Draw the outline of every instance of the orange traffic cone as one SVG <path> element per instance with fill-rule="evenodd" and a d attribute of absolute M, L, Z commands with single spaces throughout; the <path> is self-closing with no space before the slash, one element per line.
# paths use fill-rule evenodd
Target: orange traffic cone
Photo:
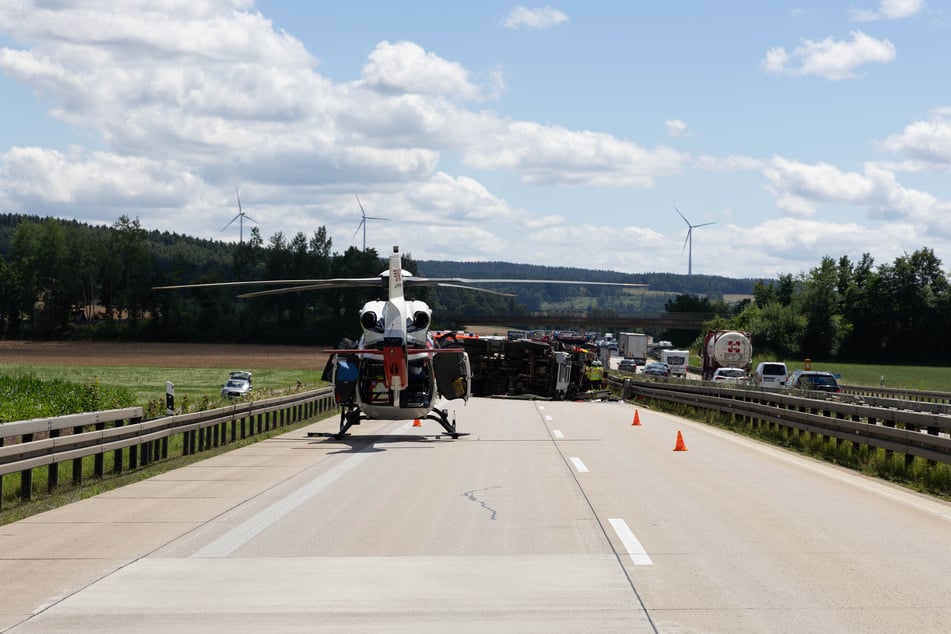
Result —
<path fill-rule="evenodd" d="M 676 442 L 675 447 L 672 451 L 687 451 L 687 447 L 685 445 L 682 435 L 681 431 L 678 430 Z"/>
<path fill-rule="evenodd" d="M 632 426 L 637 426 L 641 425 L 641 420 L 640 422 L 638 410 L 635 410 Z"/>
<path fill-rule="evenodd" d="M 414 419 L 413 426 L 414 427 L 421 427 L 421 420 L 417 418 L 418 419 Z"/>

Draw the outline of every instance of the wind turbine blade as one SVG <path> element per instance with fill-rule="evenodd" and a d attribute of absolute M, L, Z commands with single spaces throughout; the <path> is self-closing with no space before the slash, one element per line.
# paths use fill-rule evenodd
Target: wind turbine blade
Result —
<path fill-rule="evenodd" d="M 354 233 L 352 237 L 353 240 L 359 232 L 361 228 L 365 223 L 365 219 L 362 219 Z"/>
<path fill-rule="evenodd" d="M 255 223 L 260 224 L 259 222 L 246 214 L 243 214 L 244 219 L 249 220 Z"/>
<path fill-rule="evenodd" d="M 684 243 L 682 247 L 682 253 L 686 248 L 689 240 L 690 240 L 692 230 L 692 226 L 688 231 L 686 235 Z"/>
<path fill-rule="evenodd" d="M 675 211 L 676 211 L 688 226 L 689 227 L 691 226 L 690 223 L 682 213 L 674 206 Z"/>
<path fill-rule="evenodd" d="M 366 217 L 365 211 L 359 198 L 358 195 L 355 194 L 356 199 L 361 210 L 362 215 L 365 219 Z"/>
<path fill-rule="evenodd" d="M 243 213 L 242 207 L 240 199 L 240 196 L 238 192 L 238 188 L 239 187 L 235 186 L 237 202 L 238 202 L 239 210 L 239 214 Z"/>
<path fill-rule="evenodd" d="M 231 219 L 231 221 L 224 226 L 221 231 L 223 231 L 229 227 L 236 220 L 242 215 L 239 213 Z"/>
<path fill-rule="evenodd" d="M 712 222 L 704 223 L 696 225 L 693 225 L 692 228 L 694 228 L 716 224 L 716 220 Z"/>

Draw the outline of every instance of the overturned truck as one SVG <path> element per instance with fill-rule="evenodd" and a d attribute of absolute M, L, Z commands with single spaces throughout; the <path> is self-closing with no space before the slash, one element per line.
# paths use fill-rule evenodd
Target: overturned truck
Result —
<path fill-rule="evenodd" d="M 572 400 L 582 397 L 589 388 L 584 374 L 589 352 L 559 341 L 550 342 L 527 339 L 509 340 L 505 338 L 487 337 L 462 337 L 457 340 L 464 348 L 469 358 L 472 375 L 472 395 L 477 396 L 532 396 L 546 398 Z"/>

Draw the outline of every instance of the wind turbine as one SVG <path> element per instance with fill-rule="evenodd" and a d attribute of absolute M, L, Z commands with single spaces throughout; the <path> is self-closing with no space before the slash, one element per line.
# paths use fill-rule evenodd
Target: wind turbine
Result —
<path fill-rule="evenodd" d="M 361 209 L 362 218 L 353 236 L 355 238 L 361 227 L 363 228 L 363 251 L 366 251 L 366 220 L 370 219 L 377 220 L 389 220 L 385 218 L 368 216 L 367 216 L 361 202 L 360 201 L 358 195 L 354 194 Z"/>
<path fill-rule="evenodd" d="M 692 232 L 694 228 L 715 224 L 716 221 L 694 225 L 692 225 L 680 211 L 675 206 L 674 208 L 687 225 L 688 229 L 683 248 L 687 248 L 689 243 L 688 260 L 688 276 L 692 275 Z"/>
<path fill-rule="evenodd" d="M 255 223 L 259 223 L 245 213 L 242 208 L 237 186 L 235 187 L 239 211 L 237 215 L 230 220 L 221 231 L 223 231 L 229 227 L 235 220 L 239 220 L 239 239 L 243 244 L 243 222 L 245 218 Z"/>

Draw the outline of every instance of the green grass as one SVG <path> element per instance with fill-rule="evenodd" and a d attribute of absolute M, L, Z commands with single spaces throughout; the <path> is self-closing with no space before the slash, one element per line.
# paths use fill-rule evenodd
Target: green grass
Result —
<path fill-rule="evenodd" d="M 87 366 L 29 366 L 0 364 L 0 374 L 13 375 L 31 375 L 41 380 L 62 380 L 82 385 L 95 384 L 129 390 L 135 396 L 135 405 L 146 408 L 147 417 L 152 409 L 152 415 L 164 414 L 165 404 L 166 380 L 174 384 L 176 409 L 188 404 L 188 411 L 193 411 L 212 408 L 229 400 L 220 396 L 220 389 L 228 377 L 228 371 L 220 368 L 178 368 Z M 262 398 L 297 386 L 299 380 L 304 388 L 313 388 L 325 385 L 320 379 L 321 370 L 262 369 L 253 370 L 253 397 Z"/>
<path fill-rule="evenodd" d="M 885 387 L 893 388 L 934 391 L 951 391 L 951 367 L 860 364 L 812 361 L 811 370 L 827 371 L 840 376 L 839 382 L 846 385 L 879 386 L 883 375 Z M 804 368 L 803 360 L 785 361 L 790 372 Z M 754 360 L 753 367 L 760 361 L 773 360 L 763 358 Z"/>
<path fill-rule="evenodd" d="M 951 501 L 951 464 L 933 462 L 917 457 L 907 460 L 903 454 L 869 446 L 825 437 L 817 433 L 802 432 L 784 426 L 764 424 L 755 425 L 746 417 L 659 400 L 649 399 L 641 403 L 651 408 L 712 425 L 767 442 L 777 446 L 821 460 L 849 468 L 869 476 L 887 480 L 913 490 Z"/>

